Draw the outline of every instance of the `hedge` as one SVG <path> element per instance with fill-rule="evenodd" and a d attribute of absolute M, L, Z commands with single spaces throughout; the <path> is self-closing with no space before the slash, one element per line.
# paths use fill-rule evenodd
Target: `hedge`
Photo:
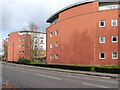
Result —
<path fill-rule="evenodd" d="M 64 69 L 71 70 L 84 71 L 98 72 L 105 73 L 119 74 L 120 74 L 120 67 L 116 66 L 85 66 L 71 65 L 63 65 L 59 64 L 61 65 L 57 64 L 35 64 L 25 63 L 13 62 L 11 63 L 22 64 L 34 66 L 43 67 L 55 68 Z"/>

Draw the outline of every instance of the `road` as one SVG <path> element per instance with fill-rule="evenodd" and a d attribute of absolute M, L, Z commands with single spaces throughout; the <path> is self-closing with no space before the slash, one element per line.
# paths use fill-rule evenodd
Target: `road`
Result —
<path fill-rule="evenodd" d="M 104 77 L 93 76 L 77 74 L 61 72 L 50 71 L 42 70 L 31 68 L 27 68 L 16 66 L 11 65 L 7 64 L 3 64 L 2 67 L 2 75 L 3 80 L 7 80 L 7 81 L 15 86 L 15 87 L 20 88 L 118 88 L 118 80 Z"/>

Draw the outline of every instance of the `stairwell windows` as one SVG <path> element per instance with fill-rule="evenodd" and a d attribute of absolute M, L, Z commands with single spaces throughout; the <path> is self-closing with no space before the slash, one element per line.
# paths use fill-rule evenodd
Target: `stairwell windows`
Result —
<path fill-rule="evenodd" d="M 113 52 L 112 55 L 112 59 L 118 59 L 118 53 L 117 52 Z"/>
<path fill-rule="evenodd" d="M 105 43 L 105 37 L 100 37 L 100 43 Z"/>
<path fill-rule="evenodd" d="M 99 27 L 105 27 L 105 20 L 101 20 L 103 21 L 99 21 Z"/>
<path fill-rule="evenodd" d="M 100 59 L 105 59 L 105 52 L 101 52 L 103 53 L 100 53 Z"/>
<path fill-rule="evenodd" d="M 112 22 L 112 26 L 117 26 L 118 24 L 117 19 L 113 19 Z"/>
<path fill-rule="evenodd" d="M 113 44 L 114 42 L 118 42 L 118 36 L 112 36 L 112 40 Z"/>

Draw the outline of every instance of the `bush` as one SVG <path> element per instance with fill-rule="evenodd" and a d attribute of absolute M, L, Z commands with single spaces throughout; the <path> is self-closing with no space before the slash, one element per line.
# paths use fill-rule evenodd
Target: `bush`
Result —
<path fill-rule="evenodd" d="M 97 72 L 107 73 L 120 74 L 120 69 L 118 68 L 119 69 L 115 68 L 102 68 L 96 67 L 95 70 Z"/>
<path fill-rule="evenodd" d="M 18 63 L 21 64 L 30 64 L 30 60 L 25 58 L 22 58 L 18 60 Z"/>

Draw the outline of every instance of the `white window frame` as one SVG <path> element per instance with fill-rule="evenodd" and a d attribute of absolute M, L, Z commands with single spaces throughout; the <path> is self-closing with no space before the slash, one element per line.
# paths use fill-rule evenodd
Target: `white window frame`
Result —
<path fill-rule="evenodd" d="M 52 59 L 52 54 L 50 54 L 50 59 Z"/>
<path fill-rule="evenodd" d="M 55 32 L 55 35 L 59 35 L 57 34 L 58 30 L 57 29 Z"/>
<path fill-rule="evenodd" d="M 105 27 L 105 20 L 101 20 L 100 22 L 99 20 L 99 27 Z M 104 26 L 101 26 L 101 22 L 104 22 Z"/>
<path fill-rule="evenodd" d="M 112 23 L 112 26 L 118 26 L 118 20 L 117 19 L 113 19 L 111 23 Z M 113 22 L 116 21 L 116 25 L 113 25 Z"/>
<path fill-rule="evenodd" d="M 101 60 L 102 59 L 106 59 L 106 53 L 104 52 L 100 52 L 99 56 Z M 103 58 L 101 58 L 101 53 L 104 53 L 105 55 L 105 57 Z"/>
<path fill-rule="evenodd" d="M 50 44 L 50 48 L 52 48 L 52 44 Z"/>
<path fill-rule="evenodd" d="M 112 41 L 113 43 L 117 43 L 118 41 L 118 36 L 115 37 L 117 37 L 117 41 L 113 41 L 113 37 L 115 36 L 112 36 Z"/>
<path fill-rule="evenodd" d="M 101 43 L 105 43 L 106 41 L 106 37 L 104 35 L 103 37 L 99 37 L 99 42 Z M 101 42 L 101 38 L 104 38 L 104 42 Z"/>
<path fill-rule="evenodd" d="M 21 47 L 21 45 L 18 46 Z"/>
<path fill-rule="evenodd" d="M 56 59 L 59 59 L 57 58 L 56 57 L 58 54 L 55 55 L 55 60 Z"/>
<path fill-rule="evenodd" d="M 55 44 L 55 47 L 59 47 L 57 46 L 58 42 L 57 41 Z"/>
<path fill-rule="evenodd" d="M 112 52 L 112 59 L 118 59 L 118 52 Z M 113 53 L 117 53 L 117 58 L 115 58 L 113 57 Z"/>

